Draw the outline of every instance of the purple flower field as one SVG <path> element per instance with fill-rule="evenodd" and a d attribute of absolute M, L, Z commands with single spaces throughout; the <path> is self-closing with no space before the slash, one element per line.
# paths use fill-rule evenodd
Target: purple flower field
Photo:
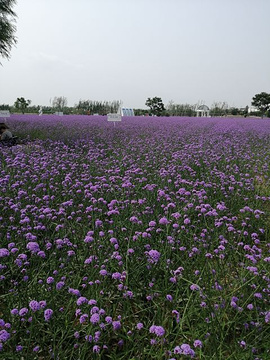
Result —
<path fill-rule="evenodd" d="M 122 123 L 108 123 L 106 117 L 94 116 L 58 116 L 11 115 L 8 124 L 13 132 L 27 142 L 11 147 L 0 147 L 1 164 L 0 177 L 0 358 L 7 359 L 168 359 L 270 359 L 270 336 L 270 265 L 270 119 L 184 118 L 123 118 Z"/>

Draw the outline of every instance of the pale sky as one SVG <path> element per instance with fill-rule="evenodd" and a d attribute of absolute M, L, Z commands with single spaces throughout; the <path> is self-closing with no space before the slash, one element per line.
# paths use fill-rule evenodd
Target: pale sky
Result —
<path fill-rule="evenodd" d="M 10 60 L 0 59 L 0 104 L 13 104 L 18 96 L 31 100 L 33 105 L 49 105 L 54 96 L 65 96 L 70 107 L 82 100 L 123 100 L 123 107 L 146 108 L 145 102 L 148 97 L 160 96 L 166 106 L 171 99 L 178 104 L 203 102 L 209 106 L 215 101 L 225 101 L 231 106 L 241 107 L 249 105 L 253 96 L 263 91 L 270 92 L 270 0 L 18 0 L 14 9 L 17 14 L 17 46 L 12 48 Z"/>

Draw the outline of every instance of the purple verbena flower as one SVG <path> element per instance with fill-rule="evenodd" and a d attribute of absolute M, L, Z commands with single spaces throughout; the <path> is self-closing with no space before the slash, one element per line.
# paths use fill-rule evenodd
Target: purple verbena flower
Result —
<path fill-rule="evenodd" d="M 44 312 L 44 317 L 45 321 L 49 321 L 51 318 L 53 314 L 53 310 L 51 309 L 46 309 Z"/>

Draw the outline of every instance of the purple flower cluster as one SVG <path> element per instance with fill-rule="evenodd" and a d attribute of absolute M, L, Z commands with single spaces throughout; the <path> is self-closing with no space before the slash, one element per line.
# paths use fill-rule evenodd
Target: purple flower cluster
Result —
<path fill-rule="evenodd" d="M 162 356 L 215 358 L 216 348 L 220 348 L 220 353 L 240 359 L 248 357 L 248 350 L 260 358 L 267 358 L 267 327 L 270 321 L 269 304 L 270 287 L 269 266 L 269 218 L 270 182 L 269 149 L 270 121 L 262 119 L 125 118 L 113 128 L 103 116 L 57 116 L 12 115 L 9 120 L 11 129 L 23 138 L 29 135 L 32 141 L 9 148 L 0 148 L 0 155 L 3 160 L 0 172 L 0 266 L 1 298 L 0 343 L 6 357 L 11 358 L 16 351 L 25 359 L 29 354 L 29 338 L 33 353 L 41 352 L 43 358 L 60 357 L 67 358 L 80 356 L 91 343 L 91 351 L 102 357 L 111 351 L 130 351 L 126 357 L 155 356 L 157 352 Z M 62 344 L 67 343 L 67 348 L 59 347 L 63 353 L 52 353 L 52 335 Z M 221 330 L 226 327 L 226 338 Z"/>

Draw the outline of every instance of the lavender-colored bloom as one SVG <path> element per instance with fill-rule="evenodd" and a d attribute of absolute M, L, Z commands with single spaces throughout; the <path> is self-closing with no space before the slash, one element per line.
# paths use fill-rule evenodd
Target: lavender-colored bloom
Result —
<path fill-rule="evenodd" d="M 112 324 L 113 328 L 115 331 L 120 329 L 121 328 L 121 324 L 120 321 L 113 321 Z"/>
<path fill-rule="evenodd" d="M 166 217 L 162 217 L 159 221 L 159 224 L 164 225 L 166 225 L 170 223 L 170 222 Z"/>
<path fill-rule="evenodd" d="M 80 306 L 83 304 L 88 303 L 88 302 L 87 298 L 83 297 L 79 297 L 77 300 L 77 305 Z"/>
<path fill-rule="evenodd" d="M 40 251 L 39 244 L 36 242 L 29 242 L 26 247 L 29 250 L 33 253 L 38 253 L 36 252 Z"/>
<path fill-rule="evenodd" d="M 23 346 L 21 345 L 17 345 L 16 347 L 16 351 L 19 352 L 23 350 Z"/>
<path fill-rule="evenodd" d="M 95 307 L 92 307 L 91 312 L 91 314 L 98 313 L 99 313 L 99 308 L 97 306 L 93 306 Z"/>
<path fill-rule="evenodd" d="M 45 258 L 46 256 L 45 252 L 43 251 L 38 251 L 37 256 L 42 257 L 40 258 Z"/>
<path fill-rule="evenodd" d="M 100 270 L 99 274 L 102 276 L 106 276 L 107 275 L 107 271 L 105 269 L 101 269 L 103 270 Z"/>
<path fill-rule="evenodd" d="M 269 323 L 270 321 L 270 311 L 267 311 L 265 314 L 265 323 Z"/>
<path fill-rule="evenodd" d="M 46 309 L 44 312 L 44 317 L 45 321 L 49 321 L 51 318 L 53 314 L 53 310 L 51 309 Z"/>
<path fill-rule="evenodd" d="M 27 308 L 23 308 L 19 310 L 19 314 L 20 316 L 24 316 L 28 313 L 28 309 Z"/>
<path fill-rule="evenodd" d="M 173 313 L 171 314 L 176 316 L 176 322 L 179 323 L 180 321 L 180 315 L 178 311 L 177 310 L 173 310 L 172 312 Z"/>
<path fill-rule="evenodd" d="M 193 351 L 190 346 L 191 345 L 185 344 L 180 345 L 182 346 L 178 346 L 174 348 L 174 353 L 177 354 L 189 355 L 190 357 L 194 357 L 195 355 L 194 349 Z"/>
<path fill-rule="evenodd" d="M 38 311 L 40 309 L 40 305 L 38 301 L 34 300 L 32 300 L 29 304 L 30 309 L 34 312 Z"/>
<path fill-rule="evenodd" d="M 181 350 L 180 346 L 176 346 L 174 349 L 174 354 L 181 354 Z"/>
<path fill-rule="evenodd" d="M 97 324 L 100 320 L 100 317 L 98 313 L 94 313 L 90 318 L 90 322 L 93 324 Z"/>
<path fill-rule="evenodd" d="M 240 347 L 245 348 L 246 348 L 246 342 L 242 340 L 242 341 L 239 342 Z"/>
<path fill-rule="evenodd" d="M 155 330 L 155 334 L 159 337 L 163 336 L 165 335 L 165 331 L 163 327 L 161 326 L 156 326 Z"/>
<path fill-rule="evenodd" d="M 63 288 L 65 284 L 64 281 L 61 281 L 57 283 L 56 286 L 56 290 L 61 290 L 62 288 L 62 286 Z"/>
<path fill-rule="evenodd" d="M 90 299 L 88 302 L 89 305 L 96 305 L 97 303 L 98 302 L 94 299 Z"/>
<path fill-rule="evenodd" d="M 124 340 L 122 339 L 120 340 L 119 340 L 117 344 L 118 344 L 119 347 L 122 347 L 124 344 Z"/>
<path fill-rule="evenodd" d="M 193 345 L 194 345 L 195 348 L 199 347 L 197 348 L 202 348 L 202 342 L 199 340 L 195 340 Z"/>
<path fill-rule="evenodd" d="M 93 352 L 95 353 L 99 353 L 101 349 L 100 346 L 96 345 L 94 345 L 93 348 Z"/>
<path fill-rule="evenodd" d="M 136 326 L 138 330 L 141 330 L 143 327 L 143 323 L 139 323 L 141 322 L 137 323 L 137 325 Z"/>
<path fill-rule="evenodd" d="M 9 256 L 9 250 L 5 248 L 1 248 L 0 251 L 0 258 L 7 257 Z"/>
<path fill-rule="evenodd" d="M 161 255 L 160 252 L 159 252 L 156 250 L 152 250 L 154 249 L 151 250 L 147 252 L 148 260 L 151 263 L 156 263 L 158 262 Z"/>
<path fill-rule="evenodd" d="M 112 322 L 112 317 L 108 316 L 105 318 L 105 321 L 109 324 L 113 323 Z"/>
<path fill-rule="evenodd" d="M 90 335 L 86 335 L 85 338 L 86 341 L 91 342 L 93 341 L 93 337 Z"/>
<path fill-rule="evenodd" d="M 94 335 L 94 341 L 97 342 L 99 341 L 101 333 L 100 331 L 96 331 Z"/>
<path fill-rule="evenodd" d="M 68 292 L 70 293 L 70 294 L 78 296 L 78 297 L 81 296 L 80 291 L 76 289 L 71 288 L 70 287 Z"/>
<path fill-rule="evenodd" d="M 46 281 L 48 285 L 49 284 L 52 284 L 54 282 L 54 278 L 52 277 L 48 277 Z"/>
<path fill-rule="evenodd" d="M 165 329 L 161 326 L 152 325 L 149 329 L 150 334 L 151 333 L 153 333 L 157 336 L 160 337 L 165 335 Z"/>
<path fill-rule="evenodd" d="M 81 315 L 79 320 L 81 324 L 85 323 L 86 322 L 88 318 L 88 314 L 85 314 Z"/>
<path fill-rule="evenodd" d="M 46 301 L 45 300 L 41 300 L 39 303 L 41 308 L 44 309 L 47 305 Z"/>
<path fill-rule="evenodd" d="M 6 342 L 10 337 L 10 333 L 9 333 L 5 330 L 0 330 L 0 342 Z"/>
<path fill-rule="evenodd" d="M 19 313 L 18 309 L 16 308 L 15 308 L 11 310 L 11 314 L 14 315 L 18 315 Z"/>
<path fill-rule="evenodd" d="M 101 226 L 103 223 L 102 221 L 98 219 L 98 220 L 95 221 L 95 225 L 97 228 Z"/>
<path fill-rule="evenodd" d="M 192 284 L 190 287 L 191 290 L 194 291 L 199 290 L 199 286 L 196 284 Z"/>
<path fill-rule="evenodd" d="M 121 273 L 117 272 L 116 272 L 112 274 L 112 278 L 115 279 L 119 280 L 120 278 L 121 280 Z"/>

